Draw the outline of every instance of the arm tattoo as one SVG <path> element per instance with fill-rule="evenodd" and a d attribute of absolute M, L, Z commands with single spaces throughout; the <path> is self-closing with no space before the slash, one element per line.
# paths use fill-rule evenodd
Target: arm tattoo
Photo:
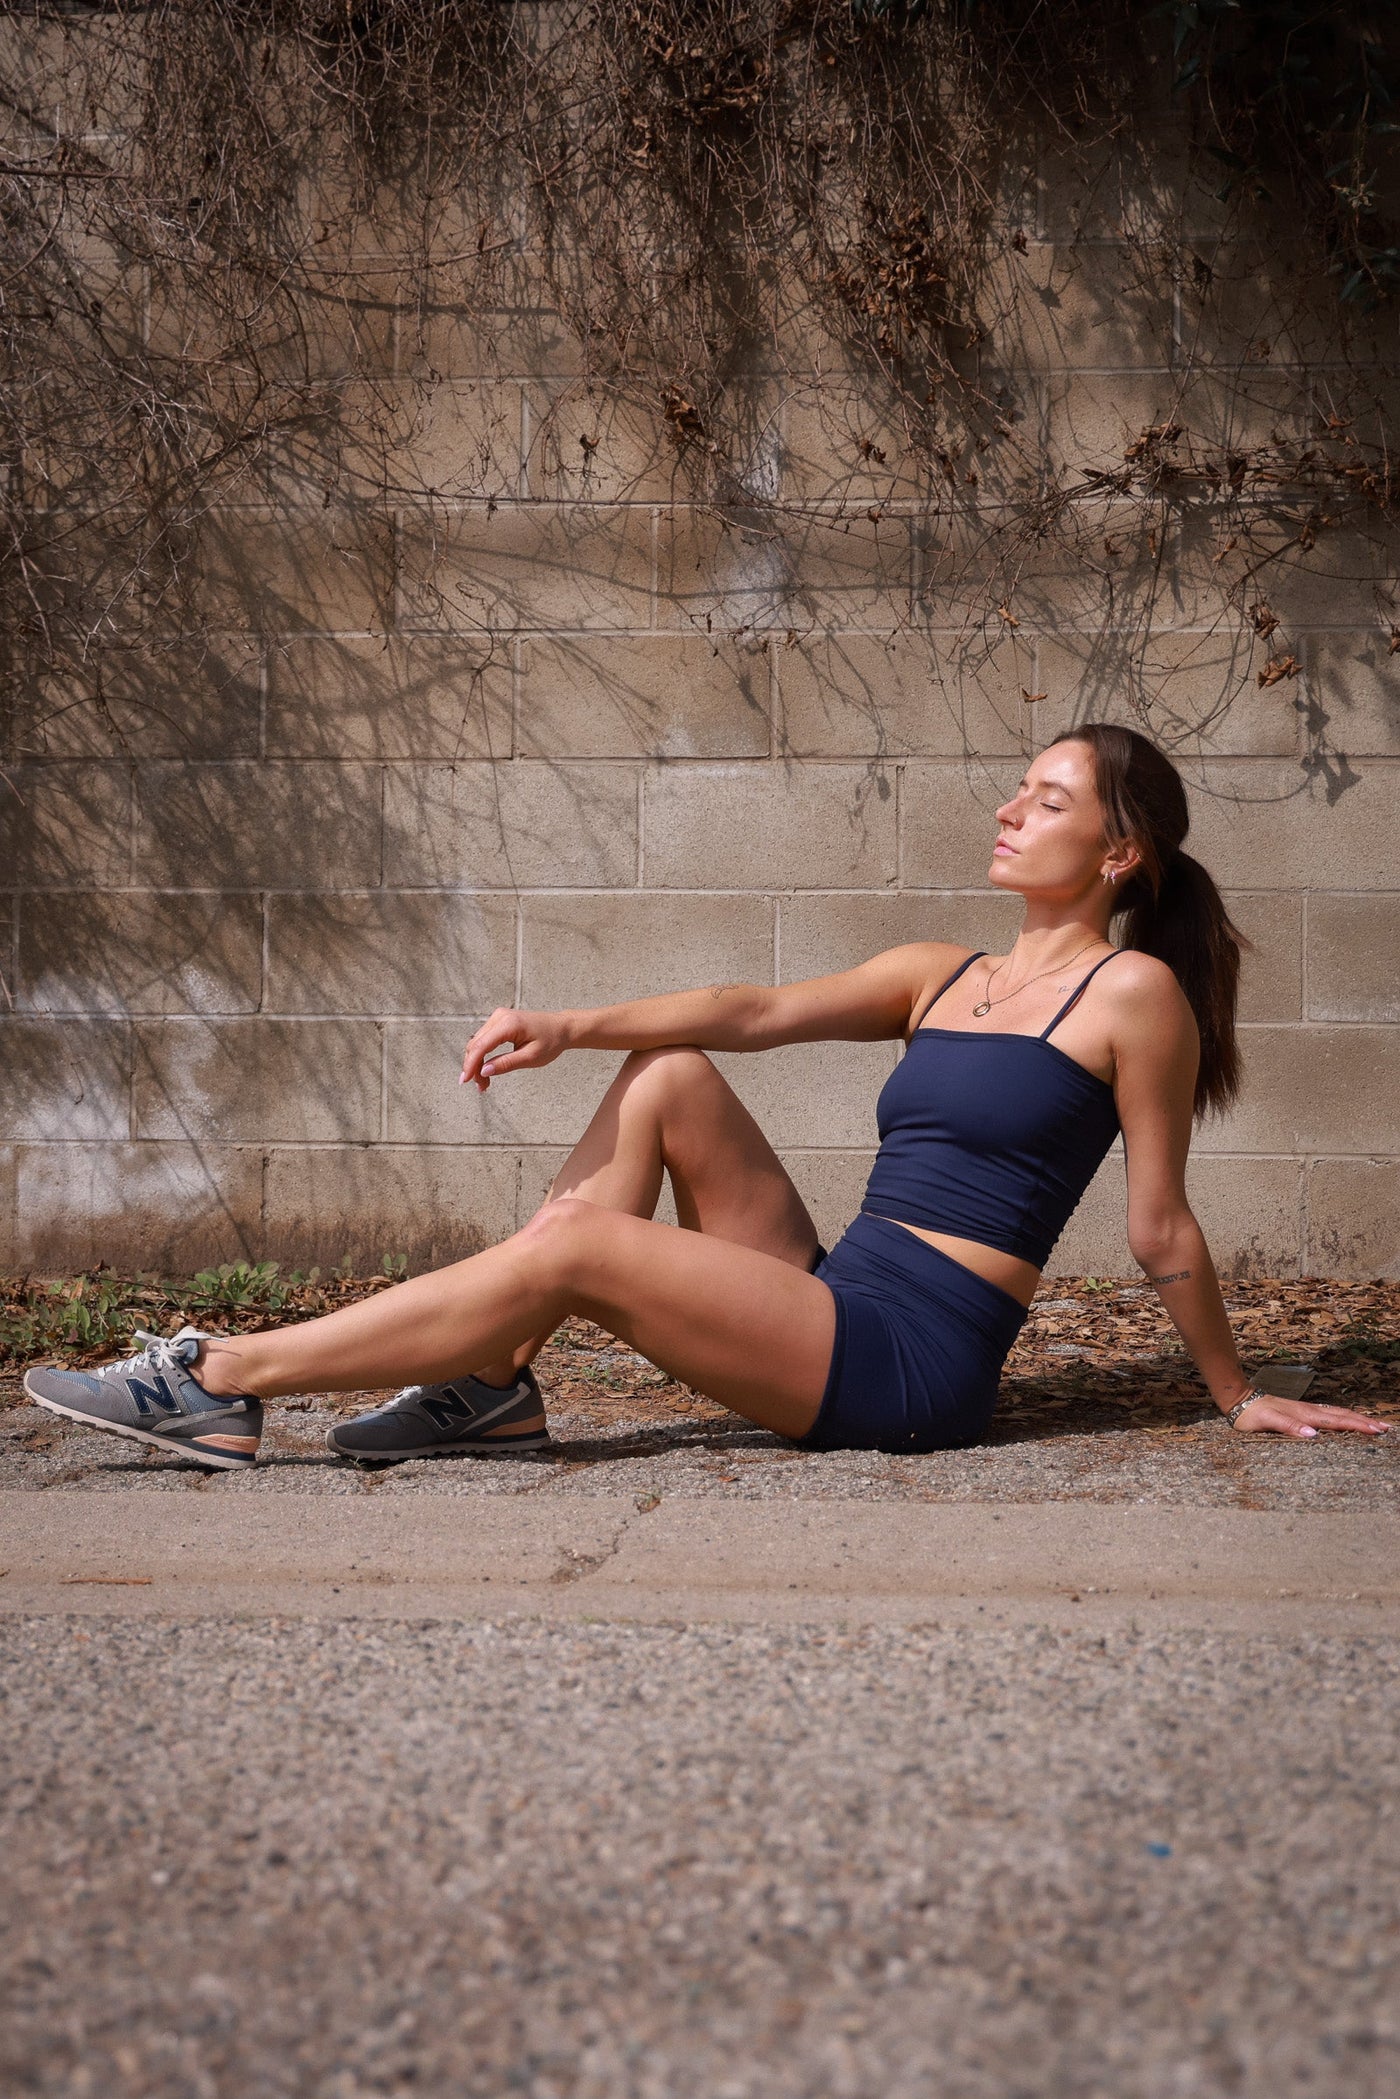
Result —
<path fill-rule="evenodd" d="M 715 984 L 709 987 L 709 992 L 712 999 L 717 1000 L 721 998 L 729 987 L 723 984 Z"/>
<path fill-rule="evenodd" d="M 1157 1276 L 1151 1276 L 1147 1279 L 1154 1285 L 1158 1287 L 1190 1279 L 1192 1272 L 1188 1269 Z"/>

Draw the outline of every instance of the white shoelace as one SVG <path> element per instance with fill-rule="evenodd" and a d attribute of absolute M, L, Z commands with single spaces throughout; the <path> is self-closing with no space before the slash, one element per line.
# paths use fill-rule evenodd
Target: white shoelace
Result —
<path fill-rule="evenodd" d="M 103 1377 L 128 1375 L 143 1369 L 180 1373 L 187 1370 L 189 1366 L 184 1354 L 178 1351 L 182 1342 L 189 1338 L 190 1330 L 184 1330 L 173 1339 L 157 1336 L 137 1328 L 135 1339 L 145 1345 L 129 1358 L 101 1367 L 96 1374 Z"/>

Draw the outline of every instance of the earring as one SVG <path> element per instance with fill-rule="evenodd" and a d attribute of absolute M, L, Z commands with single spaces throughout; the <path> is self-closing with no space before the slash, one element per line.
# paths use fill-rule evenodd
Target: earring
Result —
<path fill-rule="evenodd" d="M 1110 884 L 1116 883 L 1117 875 L 1117 870 L 1112 871 L 1105 871 L 1103 877 L 1104 881 Z"/>

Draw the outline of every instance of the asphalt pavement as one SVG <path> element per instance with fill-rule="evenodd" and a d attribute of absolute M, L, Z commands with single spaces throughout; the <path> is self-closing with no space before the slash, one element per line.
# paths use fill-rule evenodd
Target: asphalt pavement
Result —
<path fill-rule="evenodd" d="M 249 1475 L 210 1475 L 12 1408 L 0 1487 L 0 1856 L 0 2089 L 58 2099 L 438 2099 L 964 2099 L 1389 2099 L 1400 2086 L 1400 1437 L 1299 1446 L 1233 1436 L 1216 1422 L 1018 1439 L 939 1459 L 806 1455 L 703 1410 L 556 1418 L 557 1447 L 534 1460 L 446 1461 L 368 1475 L 328 1458 L 320 1437 L 342 1402 L 281 1415 L 268 1463 Z"/>

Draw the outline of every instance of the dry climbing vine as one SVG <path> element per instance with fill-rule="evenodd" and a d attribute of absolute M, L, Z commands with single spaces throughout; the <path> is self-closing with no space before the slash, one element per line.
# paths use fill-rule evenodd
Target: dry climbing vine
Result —
<path fill-rule="evenodd" d="M 437 384 L 445 319 L 508 369 L 522 337 L 561 322 L 571 347 L 537 421 L 572 494 L 589 495 L 601 400 L 636 416 L 662 442 L 677 492 L 769 543 L 802 526 L 868 535 L 911 515 L 924 541 L 922 616 L 961 622 L 987 647 L 1017 628 L 1022 579 L 1052 551 L 1113 597 L 1116 577 L 1198 543 L 1208 595 L 1262 685 L 1292 678 L 1298 666 L 1272 583 L 1352 528 L 1388 529 L 1396 504 L 1387 365 L 1364 348 L 1400 276 L 1393 217 L 1394 42 L 1366 9 L 1197 0 L 1146 11 L 1123 0 L 934 0 L 664 0 L 524 6 L 453 0 L 155 0 L 147 6 L 16 0 L 0 19 L 0 577 L 0 665 L 25 750 L 76 690 L 102 701 L 130 651 L 177 650 L 184 677 L 219 620 L 217 522 L 229 503 L 323 500 L 365 515 L 500 493 L 489 429 L 467 443 L 449 489 L 412 480 L 413 435 Z M 1137 301 L 1172 331 L 1168 409 L 1092 460 L 1057 453 L 1026 396 L 1023 325 L 1043 323 L 1047 294 L 1028 262 L 1109 230 L 1128 276 L 1100 302 Z M 798 387 L 833 428 L 850 470 L 806 478 L 775 437 L 775 403 Z M 1227 341 L 1220 245 L 1247 241 L 1266 255 L 1268 295 Z M 1300 380 L 1302 408 L 1232 414 L 1280 363 Z M 1037 154 L 1084 203 L 1047 228 L 1032 176 Z M 1202 421 L 1187 399 L 1206 361 L 1212 410 Z M 781 616 L 804 621 L 800 561 Z M 1212 357 L 1198 357 L 1191 327 L 1214 329 Z M 1377 622 L 1400 617 L 1378 585 Z"/>

